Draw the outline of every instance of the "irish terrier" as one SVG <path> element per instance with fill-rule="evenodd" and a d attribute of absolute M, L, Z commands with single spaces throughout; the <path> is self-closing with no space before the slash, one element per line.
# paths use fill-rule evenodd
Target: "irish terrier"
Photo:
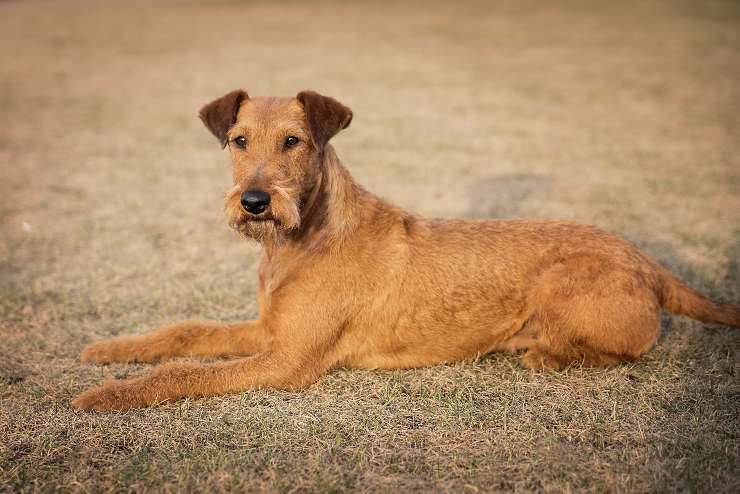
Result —
<path fill-rule="evenodd" d="M 261 242 L 264 251 L 259 271 L 259 319 L 237 323 L 186 321 L 167 325 L 151 333 L 94 343 L 83 350 L 82 362 L 151 362 L 179 357 L 241 356 L 235 359 L 211 363 L 178 362 L 164 365 L 139 378 L 111 381 L 80 394 L 71 404 L 78 409 L 104 411 L 146 406 L 187 396 L 208 396 L 260 388 L 303 389 L 334 368 L 410 368 L 471 358 L 495 351 L 523 352 L 523 364 L 531 368 L 561 368 L 568 365 L 603 366 L 634 360 L 653 346 L 660 330 L 660 307 L 709 323 L 740 327 L 740 306 L 714 303 L 684 284 L 628 242 L 596 228 L 563 221 L 528 220 L 486 221 L 425 219 L 393 206 L 356 184 L 328 141 L 352 121 L 352 111 L 334 99 L 306 90 L 294 98 L 250 97 L 239 89 L 203 106 L 199 117 L 231 155 L 234 187 L 226 194 L 225 209 L 229 224 L 243 235 Z"/>

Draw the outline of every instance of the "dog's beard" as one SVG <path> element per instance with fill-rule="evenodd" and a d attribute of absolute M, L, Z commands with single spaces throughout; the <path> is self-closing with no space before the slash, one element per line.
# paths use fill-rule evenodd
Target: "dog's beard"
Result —
<path fill-rule="evenodd" d="M 274 220 L 264 220 L 258 221 L 246 219 L 235 226 L 235 230 L 245 237 L 263 244 L 267 243 L 278 244 L 282 242 L 283 237 L 282 232 Z"/>
<path fill-rule="evenodd" d="M 265 215 L 257 218 L 246 213 L 242 208 L 237 194 L 227 193 L 225 204 L 225 211 L 228 223 L 233 229 L 245 237 L 263 244 L 267 243 L 278 244 L 282 243 L 291 231 L 296 230 L 300 225 L 299 205 L 282 189 L 273 191 L 271 205 Z"/>

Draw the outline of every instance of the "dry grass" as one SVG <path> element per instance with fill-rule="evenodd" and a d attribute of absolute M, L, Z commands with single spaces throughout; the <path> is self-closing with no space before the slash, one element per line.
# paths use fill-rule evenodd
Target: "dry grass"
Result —
<path fill-rule="evenodd" d="M 233 320 L 255 316 L 255 265 L 259 251 L 229 233 L 221 215 L 221 195 L 230 180 L 227 160 L 194 115 L 201 104 L 237 86 L 256 94 L 291 94 L 310 87 L 339 98 L 355 110 L 354 126 L 335 140 L 339 153 L 361 183 L 391 200 L 430 216 L 567 216 L 626 235 L 694 285 L 723 300 L 740 300 L 740 7 L 735 1 L 665 1 L 596 6 L 586 1 L 455 4 L 377 4 L 195 2 L 119 4 L 8 1 L 0 3 L 0 112 L 4 121 L 0 147 L 0 491 L 122 491 L 149 492 L 253 490 L 286 491 L 487 491 L 740 492 L 740 339 L 738 332 L 668 317 L 658 347 L 639 363 L 613 369 L 539 373 L 524 371 L 513 357 L 495 355 L 479 361 L 404 372 L 335 372 L 304 393 L 253 392 L 110 415 L 75 413 L 67 404 L 76 393 L 107 376 L 128 376 L 144 371 L 144 366 L 83 367 L 75 360 L 84 343 L 117 334 L 139 332 L 163 322 L 192 316 Z"/>

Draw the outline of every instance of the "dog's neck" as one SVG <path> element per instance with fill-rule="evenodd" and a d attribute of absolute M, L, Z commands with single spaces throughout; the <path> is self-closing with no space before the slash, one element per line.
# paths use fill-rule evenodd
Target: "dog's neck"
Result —
<path fill-rule="evenodd" d="M 349 172 L 342 164 L 331 145 L 327 144 L 318 157 L 317 166 L 319 170 L 314 181 L 306 192 L 301 209 L 301 222 L 299 228 L 290 232 L 278 242 L 271 242 L 264 245 L 266 254 L 271 257 L 283 248 L 299 247 L 304 250 L 308 247 L 312 251 L 338 248 L 347 240 L 358 227 L 361 220 L 361 213 L 365 202 L 372 201 L 374 197 L 355 182 Z"/>

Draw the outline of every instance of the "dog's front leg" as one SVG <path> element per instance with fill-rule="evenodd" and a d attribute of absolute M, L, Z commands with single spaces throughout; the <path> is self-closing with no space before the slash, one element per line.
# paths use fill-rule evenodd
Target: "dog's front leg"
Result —
<path fill-rule="evenodd" d="M 147 375 L 127 380 L 112 380 L 84 392 L 72 401 L 72 407 L 82 410 L 109 411 L 144 407 L 183 397 L 199 397 L 238 392 L 251 389 L 272 388 L 291 390 L 300 389 L 310 385 L 327 370 L 316 361 L 312 362 L 308 359 L 295 359 L 296 355 L 286 352 L 269 352 L 246 358 L 211 364 L 183 363 L 171 363 L 157 368 Z"/>
<path fill-rule="evenodd" d="M 268 315 L 263 327 L 270 336 L 271 341 L 268 350 L 253 356 L 230 361 L 207 364 L 186 362 L 166 364 L 143 376 L 126 380 L 113 380 L 84 392 L 73 400 L 72 404 L 76 409 L 101 411 L 120 410 L 149 406 L 161 402 L 186 397 L 200 397 L 245 391 L 250 389 L 271 388 L 291 390 L 305 388 L 334 366 L 340 357 L 335 350 L 343 325 L 335 318 L 327 316 L 326 306 L 312 298 L 304 297 L 303 304 L 295 302 L 282 304 L 284 312 L 274 303 L 275 312 Z"/>
<path fill-rule="evenodd" d="M 128 335 L 90 344 L 83 350 L 80 360 L 84 363 L 141 362 L 152 362 L 184 356 L 203 357 L 215 357 L 229 355 L 245 355 L 259 353 L 267 350 L 269 338 L 264 326 L 258 320 L 227 324 L 213 321 L 202 321 L 193 320 L 177 322 L 163 326 L 154 331 L 140 335 Z"/>

